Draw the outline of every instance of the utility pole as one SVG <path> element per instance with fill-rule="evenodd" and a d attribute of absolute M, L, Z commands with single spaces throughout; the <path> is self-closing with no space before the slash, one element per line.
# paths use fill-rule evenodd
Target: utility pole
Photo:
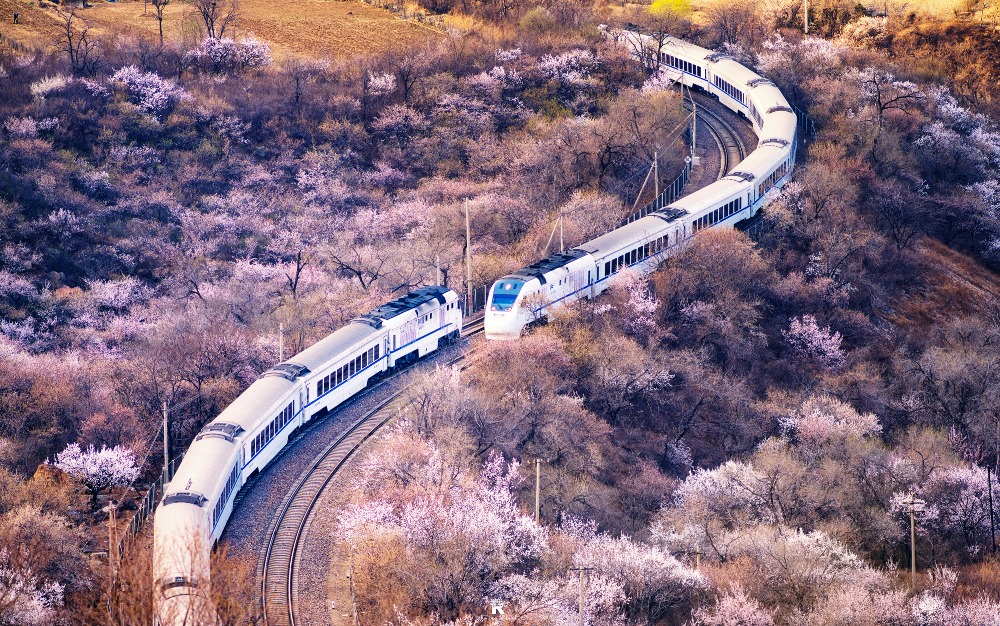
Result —
<path fill-rule="evenodd" d="M 283 323 L 279 323 L 279 363 L 283 361 L 284 342 L 283 337 L 284 332 Z"/>
<path fill-rule="evenodd" d="M 109 514 L 108 523 L 108 533 L 109 547 L 108 551 L 109 571 L 109 597 L 113 594 L 113 590 L 117 576 L 118 560 L 119 556 L 117 552 L 116 529 L 116 514 L 117 506 L 115 501 L 112 498 L 106 508 Z"/>
<path fill-rule="evenodd" d="M 995 555 L 997 551 L 994 511 L 991 480 L 991 469 L 988 463 L 986 468 L 987 472 L 988 500 L 990 520 L 992 551 Z"/>
<path fill-rule="evenodd" d="M 168 403 L 165 400 L 162 405 L 163 427 L 164 463 L 164 488 L 170 479 L 170 466 L 169 443 Z"/>
<path fill-rule="evenodd" d="M 804 34 L 808 35 L 809 31 L 808 10 L 808 0 L 804 0 Z"/>
<path fill-rule="evenodd" d="M 350 550 L 349 571 L 348 575 L 350 592 L 352 605 L 353 620 L 355 626 L 360 626 L 359 617 L 357 606 L 354 582 L 353 551 L 352 547 Z"/>
<path fill-rule="evenodd" d="M 584 613 L 584 571 L 588 572 L 593 570 L 593 567 L 582 567 L 570 568 L 570 571 L 579 571 L 579 626 L 585 626 Z"/>
<path fill-rule="evenodd" d="M 436 271 L 436 284 L 441 286 L 442 282 L 440 263 L 440 256 L 439 253 L 436 257 L 435 267 Z"/>
<path fill-rule="evenodd" d="M 660 193 L 659 188 L 658 162 L 658 152 L 654 151 L 654 182 L 655 198 L 659 198 Z"/>
<path fill-rule="evenodd" d="M 691 99 L 693 108 L 692 123 L 692 136 L 691 155 L 693 159 L 695 155 L 695 151 L 697 143 L 697 104 L 692 95 Z"/>
<path fill-rule="evenodd" d="M 924 511 L 925 501 L 915 498 L 912 491 L 904 502 L 907 506 L 907 511 L 910 517 L 911 560 L 911 590 L 915 590 L 916 573 L 915 552 L 915 513 Z"/>
<path fill-rule="evenodd" d="M 700 559 L 701 553 L 700 546 L 696 546 L 695 557 L 695 566 L 696 570 L 700 570 Z"/>
<path fill-rule="evenodd" d="M 472 297 L 472 279 L 471 256 L 471 240 L 470 229 L 469 206 L 468 198 L 465 201 L 465 215 L 466 237 L 466 260 L 467 270 L 466 315 L 471 315 Z"/>
<path fill-rule="evenodd" d="M 564 253 L 564 237 L 563 218 L 563 214 L 562 207 L 560 207 L 559 212 L 559 218 L 560 240 L 560 253 Z"/>
<path fill-rule="evenodd" d="M 540 519 L 540 459 L 536 459 L 536 473 L 535 496 L 535 523 L 538 524 Z"/>

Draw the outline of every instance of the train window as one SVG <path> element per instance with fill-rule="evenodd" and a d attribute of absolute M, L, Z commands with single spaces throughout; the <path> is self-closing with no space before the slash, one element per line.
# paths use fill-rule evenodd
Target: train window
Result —
<path fill-rule="evenodd" d="M 355 373 L 355 361 L 352 360 L 349 364 L 349 366 L 348 377 L 353 376 Z"/>
<path fill-rule="evenodd" d="M 362 354 L 361 359 L 360 369 L 361 369 L 365 368 L 368 364 L 368 353 L 366 352 Z"/>
<path fill-rule="evenodd" d="M 358 356 L 355 360 L 355 372 L 360 372 L 361 368 L 362 357 Z"/>
<path fill-rule="evenodd" d="M 380 347 L 381 346 L 377 345 L 374 348 L 374 358 L 379 361 L 380 355 Z"/>
<path fill-rule="evenodd" d="M 392 349 L 395 350 L 396 348 L 397 343 L 397 339 L 396 336 L 393 336 L 392 341 Z"/>
<path fill-rule="evenodd" d="M 611 272 L 611 262 L 609 261 L 605 263 L 605 267 L 604 272 L 605 276 L 609 275 Z"/>

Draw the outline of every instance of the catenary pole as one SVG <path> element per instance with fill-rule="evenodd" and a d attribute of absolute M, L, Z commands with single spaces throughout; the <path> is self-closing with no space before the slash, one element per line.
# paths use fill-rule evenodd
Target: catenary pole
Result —
<path fill-rule="evenodd" d="M 535 496 L 535 523 L 538 524 L 540 519 L 540 459 L 536 459 L 536 473 Z"/>
<path fill-rule="evenodd" d="M 166 401 L 164 401 L 162 407 L 163 429 L 164 461 L 164 487 L 170 478 L 169 432 L 168 413 L 168 405 Z"/>
<path fill-rule="evenodd" d="M 988 497 L 988 502 L 990 519 L 991 537 L 992 551 L 995 555 L 997 551 L 994 510 L 991 479 L 991 468 L 987 463 L 987 475 Z"/>
<path fill-rule="evenodd" d="M 658 152 L 654 152 L 654 182 L 655 198 L 659 198 L 660 193 L 659 186 L 658 163 Z"/>
<path fill-rule="evenodd" d="M 909 510 L 910 518 L 910 528 L 911 550 L 911 589 L 915 589 L 916 572 L 915 557 L 915 513 L 913 503 L 913 497 L 911 493 Z"/>
<path fill-rule="evenodd" d="M 467 268 L 466 315 L 471 314 L 472 298 L 472 278 L 471 255 L 471 233 L 470 228 L 469 205 L 468 198 L 465 201 L 465 216 L 466 238 L 466 264 Z"/>

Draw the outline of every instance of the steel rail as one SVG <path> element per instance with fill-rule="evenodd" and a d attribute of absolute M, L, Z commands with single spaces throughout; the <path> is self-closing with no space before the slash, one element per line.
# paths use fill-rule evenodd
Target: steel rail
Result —
<path fill-rule="evenodd" d="M 708 101 L 722 107 L 713 99 L 707 98 L 699 98 L 698 111 L 701 120 L 709 131 L 718 146 L 720 154 L 719 180 L 729 173 L 731 169 L 745 158 L 747 151 L 745 143 L 733 126 L 720 115 Z M 692 110 L 691 105 L 685 100 L 685 110 Z M 725 109 L 727 113 L 732 113 L 729 109 Z"/>

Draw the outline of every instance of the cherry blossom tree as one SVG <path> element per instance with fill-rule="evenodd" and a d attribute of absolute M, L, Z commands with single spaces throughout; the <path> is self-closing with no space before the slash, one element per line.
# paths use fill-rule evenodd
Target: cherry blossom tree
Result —
<path fill-rule="evenodd" d="M 614 276 L 611 281 L 611 288 L 619 290 L 628 295 L 620 314 L 626 332 L 645 343 L 657 328 L 656 312 L 658 307 L 658 302 L 656 298 L 651 292 L 648 281 L 639 272 L 629 269 L 625 269 Z"/>
<path fill-rule="evenodd" d="M 385 486 L 364 501 L 339 513 L 336 537 L 347 544 L 359 563 L 358 581 L 371 593 L 387 585 L 404 585 L 411 589 L 413 601 L 421 601 L 423 610 L 449 618 L 456 617 L 460 608 L 484 603 L 492 586 L 506 574 L 530 571 L 545 550 L 548 532 L 519 511 L 514 491 L 519 481 L 517 462 L 505 463 L 498 453 L 490 456 L 478 477 L 456 471 L 435 444 L 400 429 L 392 436 L 393 446 L 386 449 L 388 456 L 378 455 L 367 462 L 359 482 L 370 488 L 377 474 L 390 479 L 376 483 Z M 403 546 L 407 556 L 390 569 L 377 567 L 380 551 L 394 545 Z M 400 473 L 404 441 L 417 456 L 406 463 L 406 473 Z M 419 570 L 418 580 L 411 576 Z"/>
<path fill-rule="evenodd" d="M 85 450 L 77 443 L 72 443 L 54 457 L 54 465 L 85 485 L 91 496 L 91 506 L 96 507 L 97 497 L 101 492 L 114 487 L 128 485 L 137 479 L 140 471 L 133 451 L 122 446 L 108 448 L 103 446 L 98 450 L 92 445 Z"/>
<path fill-rule="evenodd" d="M 798 444 L 812 448 L 830 442 L 838 442 L 851 438 L 877 437 L 881 434 L 882 428 L 877 417 L 872 413 L 860 414 L 852 407 L 834 398 L 818 396 L 809 398 L 798 412 L 782 421 L 786 429 L 795 436 Z"/>
<path fill-rule="evenodd" d="M 815 364 L 823 369 L 834 370 L 841 368 L 845 362 L 846 356 L 841 347 L 842 338 L 839 332 L 831 332 L 829 327 L 820 327 L 814 316 L 806 314 L 799 318 L 793 318 L 787 331 L 782 331 L 783 335 L 796 354 L 802 358 Z"/>
<path fill-rule="evenodd" d="M 0 621 L 11 626 L 43 626 L 55 623 L 58 609 L 63 606 L 65 586 L 54 581 L 40 581 L 33 572 L 12 569 L 3 565 L 6 555 L 0 552 Z"/>
<path fill-rule="evenodd" d="M 124 91 L 128 96 L 142 111 L 154 115 L 161 116 L 169 112 L 176 103 L 186 96 L 186 92 L 169 79 L 165 79 L 153 72 L 144 72 L 135 66 L 127 66 L 120 69 L 112 75 L 110 79 L 111 83 Z"/>
<path fill-rule="evenodd" d="M 746 593 L 741 586 L 737 584 L 718 597 L 712 607 L 701 607 L 694 610 L 689 626 L 773 626 L 774 621 L 772 612 L 767 610 L 757 601 Z"/>

